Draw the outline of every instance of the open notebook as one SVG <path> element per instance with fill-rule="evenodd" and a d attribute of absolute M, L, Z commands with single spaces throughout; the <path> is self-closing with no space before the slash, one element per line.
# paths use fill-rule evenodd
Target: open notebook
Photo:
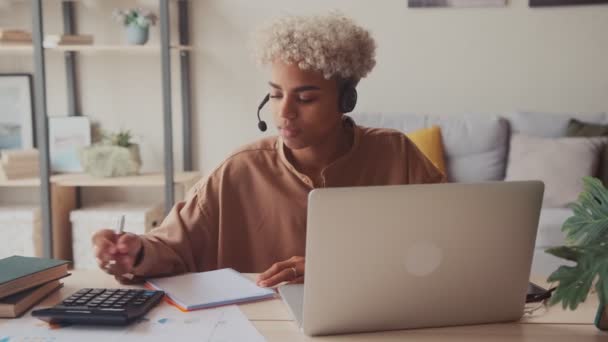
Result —
<path fill-rule="evenodd" d="M 197 273 L 188 273 L 183 275 L 168 277 L 147 279 L 146 285 L 155 289 L 164 291 L 172 303 L 183 311 L 187 311 L 225 305 L 270 298 L 275 296 L 275 291 L 265 288 L 261 288 L 238 272 L 230 268 Z"/>

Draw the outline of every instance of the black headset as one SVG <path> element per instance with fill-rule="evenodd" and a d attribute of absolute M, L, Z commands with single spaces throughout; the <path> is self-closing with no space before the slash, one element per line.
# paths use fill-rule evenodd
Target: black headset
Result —
<path fill-rule="evenodd" d="M 346 82 L 340 91 L 339 96 L 338 103 L 338 107 L 341 113 L 348 113 L 353 111 L 356 105 L 357 101 L 357 97 L 358 95 L 356 89 L 351 82 Z"/>
<path fill-rule="evenodd" d="M 267 130 L 267 125 L 264 121 L 260 119 L 260 111 L 263 107 L 269 100 L 270 98 L 270 94 L 266 94 L 262 101 L 258 107 L 257 114 L 258 122 L 258 126 L 259 130 L 263 132 Z"/>
<path fill-rule="evenodd" d="M 344 86 L 340 90 L 338 101 L 338 108 L 341 113 L 348 113 L 353 111 L 356 105 L 358 95 L 356 89 L 351 82 L 346 82 Z M 270 98 L 270 94 L 266 94 L 266 95 L 261 102 L 258 107 L 257 114 L 258 122 L 258 126 L 259 130 L 263 132 L 267 130 L 267 125 L 264 121 L 260 119 L 260 111 L 269 100 Z"/>

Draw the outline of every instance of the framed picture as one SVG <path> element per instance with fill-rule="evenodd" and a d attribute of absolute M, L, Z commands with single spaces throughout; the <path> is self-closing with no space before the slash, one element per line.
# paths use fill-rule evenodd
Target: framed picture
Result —
<path fill-rule="evenodd" d="M 51 170 L 54 172 L 73 173 L 83 171 L 80 161 L 79 153 L 82 148 L 91 145 L 91 126 L 88 118 L 80 116 L 68 116 L 64 117 L 49 117 L 49 146 Z"/>
<path fill-rule="evenodd" d="M 529 0 L 530 7 L 558 6 L 584 5 L 601 4 L 608 4 L 608 0 Z"/>
<path fill-rule="evenodd" d="M 502 7 L 506 6 L 507 0 L 408 0 L 408 7 L 416 8 L 433 7 Z"/>
<path fill-rule="evenodd" d="M 21 149 L 34 147 L 35 143 L 32 88 L 32 76 L 29 74 L 0 74 L 0 149 Z"/>

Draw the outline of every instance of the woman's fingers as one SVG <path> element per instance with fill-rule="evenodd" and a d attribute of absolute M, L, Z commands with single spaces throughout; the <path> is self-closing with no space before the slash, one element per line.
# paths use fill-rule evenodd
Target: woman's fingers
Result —
<path fill-rule="evenodd" d="M 294 256 L 289 259 L 273 264 L 269 269 L 259 275 L 257 279 L 257 286 L 267 287 L 274 286 L 282 282 L 288 281 L 289 282 L 303 282 L 303 279 L 305 267 L 305 258 L 300 256 Z"/>
<path fill-rule="evenodd" d="M 280 283 L 290 281 L 297 278 L 298 276 L 294 271 L 295 268 L 287 267 L 289 268 L 285 268 L 269 278 L 260 282 L 259 285 L 263 287 L 271 287 L 280 284 Z"/>
<path fill-rule="evenodd" d="M 272 265 L 269 269 L 262 273 L 258 276 L 258 283 L 264 281 L 265 281 L 274 276 L 280 272 L 287 267 L 291 267 L 295 265 L 290 260 L 286 260 L 284 261 L 278 262 Z"/>

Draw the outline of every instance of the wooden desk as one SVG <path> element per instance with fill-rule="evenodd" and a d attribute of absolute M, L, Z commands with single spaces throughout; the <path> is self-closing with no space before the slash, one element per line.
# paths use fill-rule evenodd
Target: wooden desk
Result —
<path fill-rule="evenodd" d="M 608 333 L 598 331 L 592 322 L 598 305 L 596 296 L 592 295 L 576 312 L 562 310 L 557 306 L 542 310 L 532 317 L 528 317 L 519 322 L 504 324 L 495 324 L 442 328 L 409 330 L 373 333 L 334 336 L 311 338 L 300 333 L 280 299 L 275 299 L 259 302 L 239 305 L 239 307 L 261 334 L 265 336 L 268 341 L 422 341 L 426 342 L 441 341 L 457 342 L 462 341 L 569 341 L 603 341 L 608 340 Z M 89 271 L 75 270 L 70 277 L 64 279 L 65 286 L 45 299 L 38 307 L 53 305 L 81 288 L 90 287 L 128 287 L 117 283 L 114 278 L 100 271 Z M 539 285 L 544 283 L 539 279 L 534 279 Z"/>

